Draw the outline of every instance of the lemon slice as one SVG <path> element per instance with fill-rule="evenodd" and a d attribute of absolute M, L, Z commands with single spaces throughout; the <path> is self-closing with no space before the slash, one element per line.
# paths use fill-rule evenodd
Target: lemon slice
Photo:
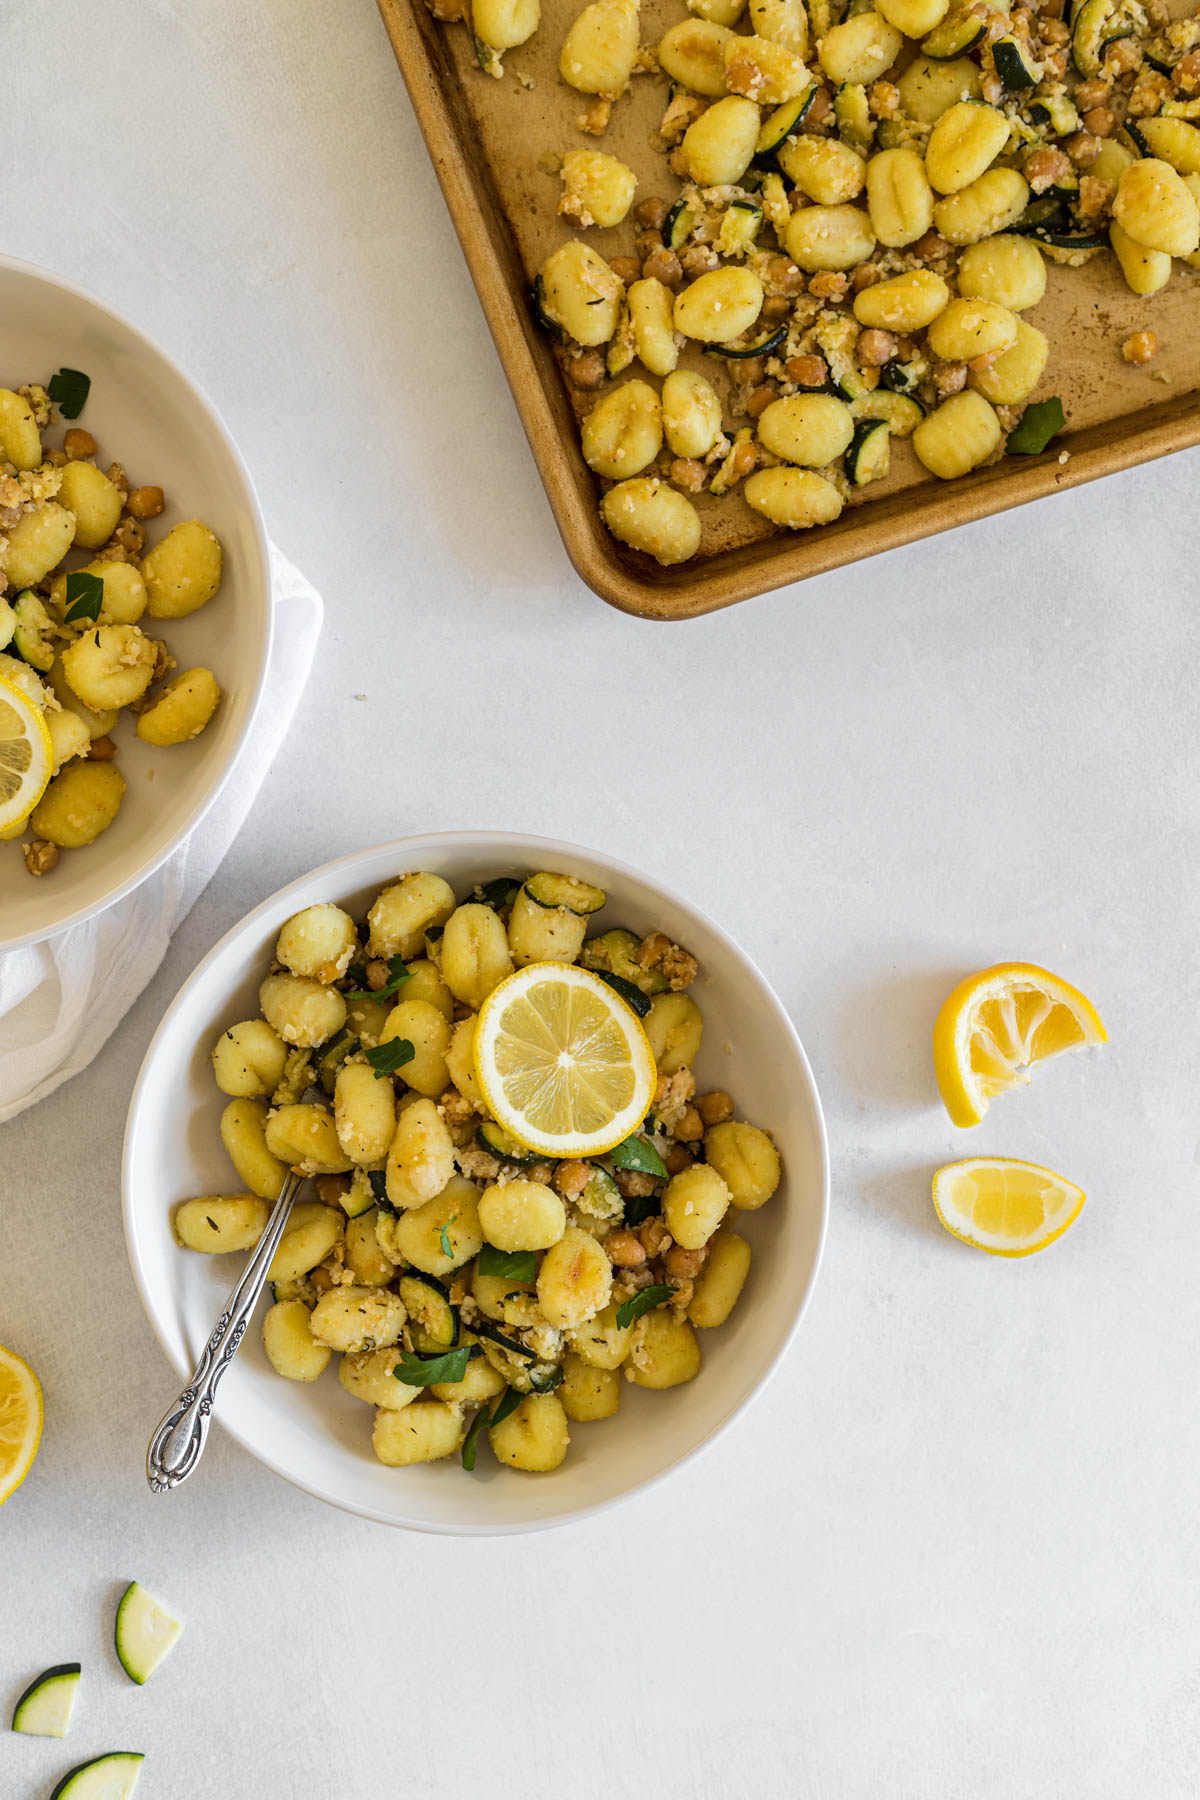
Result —
<path fill-rule="evenodd" d="M 15 1353 L 0 1345 L 0 1505 L 20 1486 L 34 1460 L 41 1434 L 43 1414 L 41 1389 L 33 1370 Z"/>
<path fill-rule="evenodd" d="M 941 1223 L 955 1238 L 995 1256 L 1022 1257 L 1041 1250 L 1063 1234 L 1078 1216 L 1086 1198 L 1083 1190 L 1051 1170 L 1030 1162 L 998 1157 L 963 1160 L 938 1170 L 933 1179 L 933 1202 Z"/>
<path fill-rule="evenodd" d="M 14 828 L 22 824 L 37 804 L 49 782 L 53 765 L 53 751 L 50 737 L 39 708 L 19 689 L 0 677 L 0 829 Z"/>
<path fill-rule="evenodd" d="M 942 1098 L 953 1122 L 962 1128 L 979 1123 L 995 1096 L 1029 1082 L 1028 1068 L 1062 1052 L 1107 1042 L 1107 1034 L 1095 1007 L 1078 989 L 1042 968 L 1030 964 L 1008 963 L 993 966 L 961 982 L 942 1005 L 933 1032 L 934 1069 Z"/>
<path fill-rule="evenodd" d="M 525 1147 L 555 1158 L 596 1156 L 612 1148 L 642 1126 L 658 1080 L 653 1054 L 639 1020 L 627 1003 L 594 973 L 574 965 L 546 962 L 529 965 L 498 984 L 481 1007 L 475 1040 L 476 1069 L 483 1094 L 494 1119 Z"/>

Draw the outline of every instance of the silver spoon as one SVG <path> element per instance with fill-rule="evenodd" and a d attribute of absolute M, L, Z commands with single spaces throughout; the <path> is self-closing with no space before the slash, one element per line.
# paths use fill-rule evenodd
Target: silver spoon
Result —
<path fill-rule="evenodd" d="M 307 1178 L 289 1170 L 261 1238 L 239 1282 L 233 1290 L 186 1387 L 168 1411 L 150 1439 L 147 1452 L 147 1477 L 151 1490 L 157 1494 L 176 1488 L 193 1472 L 203 1452 L 218 1385 L 242 1342 L 296 1197 Z"/>

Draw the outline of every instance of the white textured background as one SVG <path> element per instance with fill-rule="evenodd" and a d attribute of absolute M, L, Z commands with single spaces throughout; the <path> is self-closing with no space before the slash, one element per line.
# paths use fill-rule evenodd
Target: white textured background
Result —
<path fill-rule="evenodd" d="M 68 1745 L 0 1736 L 0 1794 L 42 1800 L 68 1762 L 109 1747 L 146 1749 L 145 1800 L 252 1794 L 265 1798 L 587 1800 L 638 1790 L 661 1800 L 1175 1800 L 1200 1782 L 1198 1547 L 1200 1300 L 1196 692 L 1199 453 L 1193 452 L 684 627 L 635 623 L 594 600 L 567 566 L 371 0 L 125 0 L 8 0 L 3 25 L 6 105 L 3 249 L 56 268 L 123 308 L 187 364 L 224 412 L 257 478 L 270 530 L 327 596 L 325 645 L 289 743 L 229 860 L 142 1000 L 92 1071 L 0 1133 L 0 1339 L 28 1354 L 46 1383 L 49 1427 L 34 1472 L 0 1517 L 0 1704 L 50 1661 L 84 1659 L 85 1695 Z M 119 1147 L 128 1092 L 159 1013 L 200 954 L 259 897 L 319 861 L 384 836 L 469 823 L 577 837 L 654 869 L 722 920 L 762 964 L 793 1011 L 822 1083 L 835 1155 L 834 1214 L 824 1275 L 794 1354 L 754 1411 L 694 1467 L 628 1507 L 550 1537 L 474 1544 L 406 1537 L 338 1515 L 281 1484 L 217 1435 L 197 1480 L 167 1502 L 150 1498 L 140 1469 L 145 1438 L 175 1384 L 133 1296 L 118 1219 Z M 1114 1040 L 1106 1052 L 1059 1066 L 965 1140 L 937 1107 L 926 1041 L 937 1003 L 960 973 L 1009 954 L 1048 962 L 1096 997 Z M 1045 1257 L 1011 1265 L 961 1250 L 931 1218 L 929 1171 L 967 1148 L 1045 1159 L 1089 1188 L 1082 1221 Z M 112 1598 L 134 1573 L 172 1598 L 190 1621 L 181 1650 L 144 1692 L 124 1681 L 107 1646 Z"/>

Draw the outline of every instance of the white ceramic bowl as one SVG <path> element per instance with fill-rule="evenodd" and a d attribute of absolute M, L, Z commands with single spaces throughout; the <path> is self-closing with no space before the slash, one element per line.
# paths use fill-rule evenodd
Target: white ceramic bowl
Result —
<path fill-rule="evenodd" d="M 131 324 L 99 301 L 46 271 L 0 256 L 0 386 L 48 380 L 61 365 L 80 369 L 92 377 L 88 402 L 78 422 L 97 438 L 101 466 L 120 461 L 135 482 L 163 486 L 168 510 L 148 528 L 151 543 L 179 520 L 199 517 L 214 529 L 224 548 L 222 589 L 208 605 L 186 619 L 149 622 L 184 668 L 200 663 L 212 668 L 222 686 L 224 701 L 206 731 L 192 743 L 158 750 L 139 742 L 125 713 L 114 732 L 128 791 L 116 823 L 92 846 L 64 854 L 51 876 L 30 878 L 17 844 L 0 845 L 0 950 L 40 940 L 109 906 L 152 873 L 196 825 L 220 792 L 251 723 L 265 672 L 272 629 L 267 541 L 251 480 L 226 429 L 208 400 L 171 359 Z"/>
<path fill-rule="evenodd" d="M 270 1370 L 257 1328 L 250 1331 L 219 1391 L 219 1420 L 253 1456 L 319 1498 L 380 1522 L 457 1535 L 532 1530 L 580 1517 L 649 1484 L 711 1442 L 759 1388 L 793 1337 L 817 1273 L 828 1205 L 827 1151 L 819 1099 L 801 1044 L 780 1002 L 743 953 L 715 924 L 646 876 L 570 844 L 489 832 L 458 832 L 404 840 L 347 856 L 300 879 L 265 901 L 214 948 L 179 992 L 149 1048 L 131 1102 L 124 1156 L 124 1216 L 131 1264 L 146 1312 L 177 1374 L 189 1374 L 244 1258 L 208 1258 L 177 1247 L 169 1224 L 173 1206 L 184 1197 L 239 1189 L 220 1142 L 217 1125 L 225 1099 L 213 1082 L 208 1052 L 223 1028 L 257 1013 L 257 994 L 283 921 L 317 900 L 337 900 L 359 916 L 383 884 L 410 870 L 436 870 L 464 897 L 477 880 L 560 868 L 602 885 L 610 896 L 604 919 L 642 933 L 659 926 L 698 955 L 702 969 L 696 994 L 707 1021 L 698 1080 L 730 1089 L 742 1115 L 770 1128 L 781 1150 L 785 1180 L 767 1207 L 735 1221 L 754 1246 L 755 1258 L 744 1295 L 726 1327 L 700 1334 L 704 1365 L 692 1383 L 664 1392 L 647 1392 L 626 1384 L 618 1417 L 601 1425 L 572 1427 L 572 1445 L 562 1468 L 544 1477 L 505 1471 L 484 1449 L 471 1476 L 455 1460 L 397 1471 L 379 1464 L 370 1447 L 372 1411 L 341 1388 L 332 1366 L 314 1385 L 288 1383 Z M 174 1392 L 172 1375 L 163 1367 L 163 1408 Z"/>

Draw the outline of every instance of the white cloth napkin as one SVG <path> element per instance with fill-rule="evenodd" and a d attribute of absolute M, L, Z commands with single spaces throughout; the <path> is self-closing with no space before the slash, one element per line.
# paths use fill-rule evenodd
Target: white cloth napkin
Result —
<path fill-rule="evenodd" d="M 275 628 L 262 705 L 221 796 L 197 828 L 157 872 L 116 905 L 46 941 L 0 955 L 0 1123 L 42 1099 L 89 1065 L 161 964 L 172 935 L 211 879 L 240 829 L 291 722 L 310 669 L 323 617 L 322 600 L 306 578 L 272 545 L 271 570 Z"/>

